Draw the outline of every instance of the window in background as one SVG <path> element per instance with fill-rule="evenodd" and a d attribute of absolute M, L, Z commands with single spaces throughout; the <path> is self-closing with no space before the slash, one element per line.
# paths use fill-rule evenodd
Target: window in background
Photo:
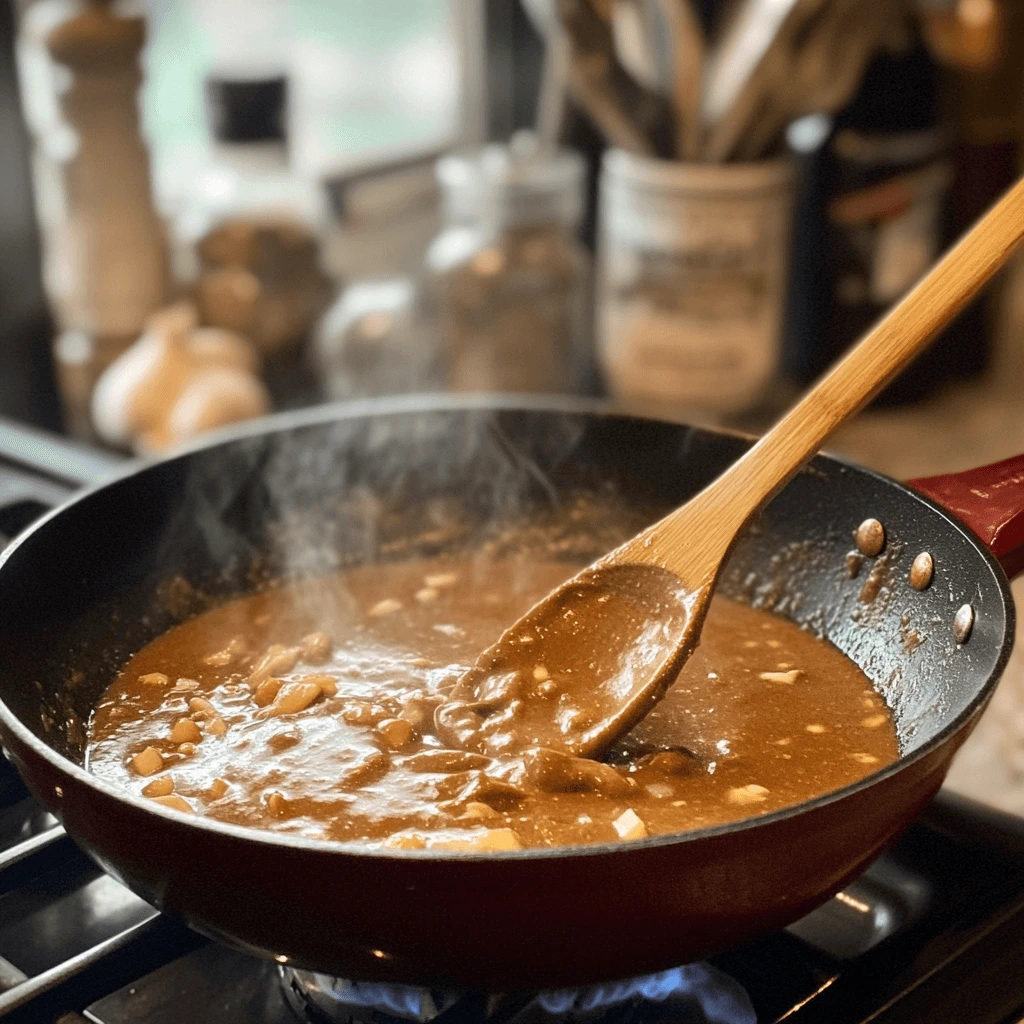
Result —
<path fill-rule="evenodd" d="M 482 14 L 478 0 L 294 0 L 246 0 L 246 19 L 238 19 L 237 0 L 147 0 L 150 36 L 143 103 L 147 131 L 151 141 L 158 199 L 163 209 L 174 207 L 177 191 L 205 158 L 207 135 L 203 101 L 203 79 L 210 73 L 239 78 L 284 74 L 289 78 L 288 138 L 292 165 L 299 174 L 323 180 L 354 168 L 385 163 L 481 137 L 483 127 Z"/>

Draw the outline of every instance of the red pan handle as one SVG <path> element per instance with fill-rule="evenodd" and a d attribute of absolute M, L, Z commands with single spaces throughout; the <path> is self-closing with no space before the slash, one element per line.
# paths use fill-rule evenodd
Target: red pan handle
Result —
<path fill-rule="evenodd" d="M 1011 579 L 1024 571 L 1024 454 L 992 464 L 959 473 L 909 480 L 908 484 L 945 508 L 964 524 L 990 549 Z"/>

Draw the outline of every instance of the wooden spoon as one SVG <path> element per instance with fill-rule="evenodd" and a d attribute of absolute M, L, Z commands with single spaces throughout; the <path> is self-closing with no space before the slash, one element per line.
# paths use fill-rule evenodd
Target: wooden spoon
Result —
<path fill-rule="evenodd" d="M 655 50 L 660 79 L 665 85 L 665 93 L 671 97 L 675 124 L 675 155 L 682 160 L 695 160 L 699 155 L 702 140 L 701 89 L 705 58 L 705 45 L 702 25 L 690 0 L 646 0 L 644 6 L 645 20 L 656 43 Z"/>
<path fill-rule="evenodd" d="M 856 91 L 871 59 L 879 50 L 883 41 L 902 26 L 907 13 L 897 5 L 881 4 L 865 8 L 862 0 L 833 0 L 810 26 L 806 26 L 792 45 L 775 52 L 781 64 L 774 87 L 763 96 L 761 106 L 731 144 L 730 158 L 742 161 L 762 159 L 790 123 L 807 114 L 831 114 L 845 107 Z"/>
<path fill-rule="evenodd" d="M 658 702 L 695 646 L 715 584 L 739 531 L 785 484 L 839 426 L 860 409 L 917 356 L 941 328 L 960 311 L 1024 241 L 1024 180 L 1015 185 L 878 325 L 873 328 L 769 433 L 698 496 L 581 572 L 538 603 L 502 635 L 461 679 L 434 716 L 438 734 L 449 744 L 493 755 L 540 746 L 579 756 L 596 756 L 632 727 Z"/>
<path fill-rule="evenodd" d="M 796 35 L 820 12 L 826 0 L 742 0 L 735 7 L 720 37 L 709 53 L 704 76 L 701 107 L 707 136 L 703 159 L 715 162 L 726 161 L 746 129 L 754 123 L 759 109 L 774 92 L 786 71 L 786 57 Z"/>

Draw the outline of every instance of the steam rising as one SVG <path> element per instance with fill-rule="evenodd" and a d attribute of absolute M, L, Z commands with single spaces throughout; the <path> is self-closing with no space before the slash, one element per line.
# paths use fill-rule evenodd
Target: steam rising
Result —
<path fill-rule="evenodd" d="M 191 584 L 213 596 L 289 580 L 313 581 L 343 568 L 420 557 L 514 558 L 541 552 L 583 564 L 611 548 L 651 518 L 637 516 L 604 481 L 575 479 L 574 453 L 585 430 L 585 419 L 574 415 L 536 419 L 524 413 L 513 442 L 492 412 L 460 409 L 346 419 L 233 442 L 191 461 L 182 507 L 188 514 L 164 531 L 160 562 L 178 567 L 183 549 L 198 549 L 205 579 L 196 579 L 183 567 L 180 574 Z M 352 621 L 353 604 L 333 580 L 309 583 L 296 592 L 301 608 L 321 628 L 343 632 Z M 220 579 L 209 580 L 209 566 L 219 567 Z M 185 611 L 201 610 L 199 601 Z"/>

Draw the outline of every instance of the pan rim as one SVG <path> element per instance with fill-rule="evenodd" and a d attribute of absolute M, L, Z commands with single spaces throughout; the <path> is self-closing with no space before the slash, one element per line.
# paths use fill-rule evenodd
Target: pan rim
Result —
<path fill-rule="evenodd" d="M 366 847 L 365 842 L 314 839 L 208 819 L 171 810 L 106 781 L 62 755 L 36 736 L 0 698 L 0 723 L 33 753 L 80 785 L 171 823 L 284 850 L 300 849 L 314 854 L 432 863 L 526 862 L 576 856 L 600 857 L 695 842 L 773 825 L 846 799 L 902 772 L 931 754 L 964 728 L 986 704 L 1003 674 L 1014 643 L 1016 613 L 1009 582 L 997 560 L 974 534 L 940 505 L 901 482 L 827 451 L 812 459 L 838 465 L 897 488 L 937 514 L 981 555 L 997 585 L 1005 621 L 1004 634 L 994 667 L 976 694 L 952 722 L 920 747 L 854 783 L 776 811 L 700 829 L 623 841 L 501 851 L 464 852 Z M 216 431 L 164 458 L 130 460 L 124 468 L 77 492 L 34 522 L 0 553 L 0 574 L 13 553 L 58 515 L 109 486 L 147 472 L 150 468 L 233 442 L 332 422 L 395 414 L 462 412 L 531 412 L 590 415 L 601 418 L 650 421 L 752 441 L 752 434 L 657 416 L 609 400 L 572 396 L 471 393 L 398 396 L 327 404 L 306 409 L 290 410 Z"/>

